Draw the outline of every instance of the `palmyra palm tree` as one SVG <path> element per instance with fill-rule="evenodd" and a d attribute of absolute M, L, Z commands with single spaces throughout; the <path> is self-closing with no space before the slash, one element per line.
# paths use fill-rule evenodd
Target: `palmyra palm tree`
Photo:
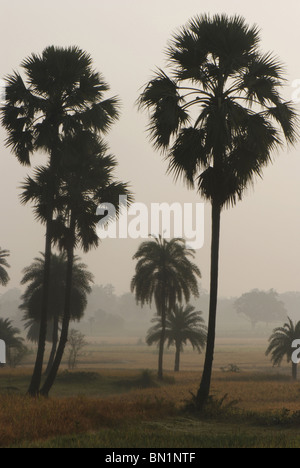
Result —
<path fill-rule="evenodd" d="M 185 345 L 190 342 L 193 348 L 201 352 L 205 346 L 207 337 L 207 328 L 204 324 L 204 320 L 201 316 L 203 312 L 195 311 L 195 307 L 187 304 L 185 307 L 176 305 L 175 308 L 168 313 L 166 318 L 165 341 L 168 347 L 175 345 L 176 350 L 175 357 L 175 364 L 174 371 L 178 373 L 180 366 L 180 355 Z M 156 324 L 148 330 L 146 341 L 149 346 L 155 343 L 159 343 L 161 338 L 162 329 L 160 317 L 156 317 L 152 320 Z"/>
<path fill-rule="evenodd" d="M 292 320 L 288 316 L 288 322 L 281 327 L 275 328 L 269 340 L 269 346 L 266 352 L 266 356 L 267 355 L 271 354 L 271 359 L 274 366 L 280 366 L 283 360 L 286 356 L 288 364 L 292 361 L 292 376 L 293 380 L 297 380 L 297 363 L 292 360 L 292 355 L 294 351 L 293 346 L 293 342 L 296 340 L 300 340 L 300 321 L 294 324 Z"/>
<path fill-rule="evenodd" d="M 222 209 L 241 200 L 247 188 L 257 176 L 261 177 L 263 168 L 271 161 L 272 152 L 286 141 L 293 144 L 297 137 L 296 113 L 291 103 L 282 101 L 279 90 L 284 83 L 282 64 L 270 53 L 264 54 L 259 50 L 259 31 L 257 26 L 249 27 L 241 16 L 228 17 L 224 14 L 211 17 L 207 15 L 195 17 L 174 36 L 167 51 L 170 74 L 160 69 L 143 91 L 139 100 L 140 107 L 150 111 L 149 134 L 156 148 L 163 151 L 169 162 L 169 172 L 174 174 L 176 179 L 182 176 L 189 188 L 196 188 L 203 198 L 210 201 L 212 209 L 212 228 L 209 320 L 205 363 L 200 387 L 197 396 L 197 404 L 200 409 L 205 405 L 209 395 L 214 352 L 218 287 L 220 220 Z"/>
<path fill-rule="evenodd" d="M 45 49 L 41 55 L 33 54 L 22 62 L 22 68 L 26 77 L 16 72 L 7 78 L 6 95 L 6 101 L 2 111 L 2 123 L 8 133 L 7 143 L 22 165 L 29 165 L 33 154 L 38 151 L 45 151 L 49 156 L 49 168 L 51 176 L 48 180 L 46 212 L 45 261 L 44 283 L 39 342 L 35 366 L 28 393 L 33 396 L 38 394 L 41 380 L 47 330 L 47 309 L 49 293 L 50 264 L 51 258 L 52 224 L 55 196 L 57 190 L 59 163 L 61 155 L 61 144 L 66 136 L 75 134 L 83 129 L 92 129 L 96 132 L 106 132 L 118 117 L 118 101 L 115 97 L 104 99 L 104 93 L 110 89 L 102 76 L 93 69 L 91 56 L 75 46 L 66 48 L 50 46 Z"/>
<path fill-rule="evenodd" d="M 10 267 L 10 266 L 7 261 L 6 258 L 9 257 L 10 253 L 8 250 L 2 250 L 0 246 L 0 283 L 2 286 L 6 286 L 8 283 L 10 278 L 6 270 L 6 269 Z"/>
<path fill-rule="evenodd" d="M 73 279 L 74 253 L 76 248 L 80 247 L 86 252 L 100 243 L 96 232 L 96 228 L 99 221 L 97 214 L 97 207 L 103 203 L 112 203 L 116 208 L 116 215 L 118 215 L 119 207 L 119 196 L 126 196 L 128 204 L 131 204 L 132 197 L 127 184 L 114 180 L 114 171 L 117 164 L 116 159 L 111 155 L 107 153 L 107 146 L 95 134 L 88 132 L 78 132 L 77 135 L 64 139 L 62 163 L 59 175 L 60 179 L 54 207 L 54 213 L 56 217 L 52 224 L 52 238 L 61 250 L 66 252 L 67 262 L 65 285 L 65 300 L 61 334 L 54 361 L 41 390 L 41 394 L 47 396 L 55 380 L 64 352 L 67 341 L 72 309 L 71 294 Z M 34 179 L 29 176 L 23 186 L 22 202 L 34 201 L 34 209 L 36 216 L 43 221 L 45 217 L 45 206 L 47 202 L 44 189 L 51 174 L 48 168 L 37 168 Z"/>
<path fill-rule="evenodd" d="M 64 314 L 66 282 L 67 256 L 64 251 L 60 254 L 52 254 L 51 259 L 50 284 L 50 290 L 48 312 L 47 341 L 51 342 L 52 346 L 46 372 L 46 376 L 50 370 L 53 363 L 59 338 L 59 327 Z M 41 305 L 43 284 L 43 276 L 45 259 L 43 253 L 40 257 L 36 258 L 32 264 L 24 269 L 21 284 L 27 286 L 22 298 L 22 302 L 19 308 L 24 311 L 25 329 L 28 329 L 27 338 L 31 341 L 38 342 L 40 322 Z M 85 309 L 87 305 L 87 297 L 91 290 L 91 285 L 93 282 L 93 275 L 87 270 L 86 265 L 80 262 L 78 257 L 74 257 L 71 303 L 71 320 L 78 321 L 82 318 Z"/>
<path fill-rule="evenodd" d="M 168 241 L 159 236 L 153 240 L 143 242 L 138 249 L 133 258 L 137 262 L 134 276 L 131 283 L 131 291 L 134 292 L 137 300 L 142 306 L 146 303 L 151 304 L 154 299 L 158 315 L 161 321 L 161 332 L 159 348 L 158 377 L 161 381 L 163 377 L 163 356 L 165 339 L 167 314 L 175 307 L 176 303 L 188 302 L 192 294 L 196 297 L 199 295 L 197 279 L 201 276 L 200 271 L 196 265 L 191 261 L 189 257 L 194 258 L 194 251 L 186 249 L 186 244 L 184 240 L 179 238 L 175 238 Z"/>

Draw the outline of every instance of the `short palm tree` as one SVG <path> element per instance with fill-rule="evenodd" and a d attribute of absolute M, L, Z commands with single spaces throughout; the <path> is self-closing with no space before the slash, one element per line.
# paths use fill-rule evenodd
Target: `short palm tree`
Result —
<path fill-rule="evenodd" d="M 0 283 L 2 286 L 6 286 L 8 283 L 10 278 L 6 270 L 6 269 L 10 267 L 6 259 L 10 254 L 8 250 L 2 250 L 0 246 Z"/>
<path fill-rule="evenodd" d="M 194 306 L 186 305 L 185 307 L 176 305 L 174 309 L 167 314 L 166 322 L 165 339 L 168 347 L 175 345 L 176 350 L 175 357 L 175 364 L 174 371 L 178 372 L 180 368 L 180 355 L 183 350 L 183 347 L 189 342 L 191 343 L 192 347 L 200 352 L 205 347 L 207 335 L 207 330 L 202 317 L 202 312 L 196 311 Z M 160 317 L 155 317 L 152 321 L 156 324 L 148 330 L 146 341 L 149 346 L 155 343 L 159 343 L 161 338 L 162 329 Z"/>
<path fill-rule="evenodd" d="M 61 153 L 61 144 L 66 136 L 75 134 L 83 129 L 91 129 L 97 132 L 107 132 L 111 125 L 118 117 L 118 101 L 115 97 L 104 99 L 104 93 L 110 89 L 102 76 L 93 69 L 91 56 L 76 46 L 64 48 L 52 46 L 45 48 L 41 55 L 33 54 L 22 62 L 24 78 L 17 72 L 7 78 L 6 95 L 6 101 L 2 111 L 2 123 L 8 133 L 7 143 L 22 165 L 30 165 L 32 155 L 38 151 L 45 151 L 49 156 L 49 169 L 51 175 L 48 179 L 47 194 L 46 212 L 45 261 L 44 283 L 39 344 L 35 366 L 28 393 L 33 396 L 37 395 L 41 380 L 47 330 L 47 309 L 49 293 L 50 264 L 51 258 L 52 224 L 55 196 L 57 191 L 59 164 Z"/>
<path fill-rule="evenodd" d="M 201 277 L 200 271 L 196 265 L 190 260 L 190 257 L 194 258 L 195 251 L 186 249 L 186 244 L 184 240 L 179 238 L 168 240 L 159 237 L 152 240 L 146 241 L 141 244 L 133 258 L 137 261 L 135 273 L 131 283 L 131 289 L 136 295 L 137 302 L 143 305 L 147 303 L 151 304 L 154 299 L 157 313 L 161 320 L 161 334 L 159 348 L 158 375 L 159 379 L 163 379 L 163 356 L 165 339 L 167 315 L 171 310 L 175 308 L 176 303 L 188 302 L 192 295 L 198 297 L 198 278 Z"/>
<path fill-rule="evenodd" d="M 269 53 L 263 54 L 259 49 L 259 32 L 257 26 L 249 27 L 241 16 L 228 17 L 224 14 L 212 16 L 204 15 L 193 18 L 173 38 L 167 50 L 170 73 L 159 70 L 143 91 L 139 100 L 140 107 L 150 111 L 149 134 L 156 148 L 163 151 L 169 162 L 169 172 L 174 174 L 176 179 L 182 176 L 190 188 L 196 187 L 202 197 L 210 201 L 212 208 L 212 227 L 210 295 L 208 334 L 204 371 L 197 397 L 197 406 L 204 407 L 209 395 L 214 352 L 218 287 L 220 226 L 221 211 L 227 206 L 236 204 L 243 196 L 247 188 L 257 176 L 261 177 L 263 168 L 271 161 L 272 152 L 286 141 L 293 144 L 296 140 L 296 113 L 292 104 L 281 99 L 280 89 L 284 83 L 282 64 Z"/>
<path fill-rule="evenodd" d="M 289 364 L 292 360 L 292 355 L 294 351 L 293 346 L 293 342 L 300 339 L 300 321 L 294 324 L 292 320 L 288 317 L 288 322 L 281 327 L 275 328 L 269 340 L 269 346 L 266 352 L 266 356 L 267 355 L 271 354 L 271 359 L 274 366 L 281 366 L 282 360 L 286 357 Z M 297 380 L 297 363 L 292 362 L 292 376 L 293 380 Z"/>
<path fill-rule="evenodd" d="M 52 346 L 46 372 L 47 375 L 52 365 L 56 351 L 59 338 L 59 326 L 63 318 L 65 302 L 67 256 L 65 252 L 57 255 L 52 253 L 51 261 L 50 282 L 50 290 L 48 311 L 47 341 L 51 342 Z M 19 308 L 24 311 L 25 330 L 28 329 L 27 338 L 31 341 L 38 342 L 43 284 L 43 277 L 45 258 L 42 253 L 41 257 L 36 258 L 30 266 L 24 269 L 21 285 L 28 285 L 22 297 L 22 303 Z M 80 262 L 78 257 L 74 257 L 71 305 L 71 320 L 75 320 L 79 321 L 82 317 L 87 304 L 87 297 L 91 290 L 91 285 L 93 282 L 93 275 L 87 270 L 86 265 Z"/>

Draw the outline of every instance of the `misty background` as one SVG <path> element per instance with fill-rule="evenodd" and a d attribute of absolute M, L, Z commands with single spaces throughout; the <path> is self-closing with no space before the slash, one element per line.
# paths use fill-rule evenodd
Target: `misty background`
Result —
<path fill-rule="evenodd" d="M 166 175 L 167 164 L 161 155 L 153 150 L 146 133 L 147 115 L 139 113 L 135 103 L 144 84 L 148 82 L 157 67 L 166 67 L 164 51 L 173 33 L 193 16 L 205 13 L 241 14 L 249 24 L 257 23 L 261 30 L 261 46 L 263 52 L 272 51 L 286 67 L 286 87 L 281 93 L 288 101 L 295 90 L 291 84 L 300 77 L 300 59 L 297 46 L 300 42 L 300 30 L 298 24 L 300 5 L 298 1 L 289 0 L 283 3 L 253 1 L 247 4 L 232 0 L 224 1 L 172 0 L 102 0 L 65 0 L 48 3 L 35 0 L 1 0 L 1 46 L 0 79 L 18 69 L 23 59 L 34 52 L 39 54 L 48 45 L 65 46 L 76 45 L 88 52 L 94 60 L 94 68 L 102 74 L 111 87 L 110 95 L 118 95 L 122 103 L 121 118 L 108 135 L 109 145 L 119 164 L 115 175 L 130 183 L 137 203 L 165 202 L 196 203 L 202 201 L 195 191 L 188 191 L 180 181 L 175 184 L 171 176 Z M 300 311 L 300 183 L 300 148 L 299 143 L 296 148 L 284 149 L 274 156 L 274 163 L 265 169 L 263 180 L 258 180 L 255 185 L 235 208 L 224 211 L 222 215 L 220 267 L 219 333 L 251 331 L 251 324 L 244 316 L 238 315 L 233 305 L 236 298 L 253 289 L 277 291 L 288 315 L 293 319 L 298 319 Z M 137 307 L 129 289 L 135 266 L 132 258 L 141 240 L 119 239 L 107 239 L 95 250 L 86 255 L 78 253 L 95 277 L 95 284 L 81 328 L 88 335 L 95 333 L 110 335 L 113 329 L 117 335 L 142 336 L 156 310 Z M 13 318 L 20 325 L 21 314 L 18 310 L 22 272 L 44 248 L 44 228 L 35 221 L 30 206 L 24 207 L 19 204 L 20 185 L 27 174 L 44 161 L 42 154 L 34 156 L 32 169 L 21 167 L 15 158 L 5 146 L 5 131 L 0 128 L 0 161 L 1 181 L 0 190 L 1 218 L 0 247 L 10 250 L 9 287 L 0 289 L 0 316 Z M 210 270 L 210 207 L 207 203 L 205 210 L 205 246 L 196 252 L 196 261 L 202 274 L 200 299 L 193 302 L 206 318 Z M 264 320 L 256 325 L 256 333 L 264 333 Z"/>

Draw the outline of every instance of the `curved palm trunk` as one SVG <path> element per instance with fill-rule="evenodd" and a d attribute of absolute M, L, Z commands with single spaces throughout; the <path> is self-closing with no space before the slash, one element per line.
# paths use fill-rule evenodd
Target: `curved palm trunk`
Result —
<path fill-rule="evenodd" d="M 216 321 L 217 306 L 218 284 L 219 256 L 220 230 L 220 222 L 221 208 L 219 203 L 213 202 L 212 205 L 212 232 L 211 255 L 211 268 L 210 291 L 209 320 L 208 327 L 207 343 L 205 361 L 201 383 L 197 395 L 197 405 L 201 410 L 205 405 L 209 396 L 213 363 L 215 343 Z"/>
<path fill-rule="evenodd" d="M 46 230 L 45 255 L 44 271 L 43 286 L 42 303 L 39 336 L 38 347 L 35 365 L 28 392 L 29 395 L 34 397 L 38 396 L 42 377 L 42 373 L 45 350 L 47 331 L 48 312 L 49 294 L 50 273 L 51 263 L 51 248 L 52 240 L 51 229 L 53 213 L 53 209 L 49 209 Z"/>
<path fill-rule="evenodd" d="M 181 349 L 181 345 L 180 343 L 176 343 L 176 347 L 175 360 L 175 365 L 174 370 L 175 372 L 179 372 L 180 368 L 180 357 Z"/>
<path fill-rule="evenodd" d="M 70 245 L 68 249 L 68 255 L 65 298 L 65 307 L 61 333 L 59 343 L 54 361 L 51 369 L 41 390 L 41 395 L 45 396 L 47 397 L 55 381 L 63 356 L 68 339 L 69 325 L 71 317 L 71 304 L 72 284 L 73 274 L 74 252 L 74 242 L 73 242 L 75 230 L 75 223 L 73 219 L 71 219 L 70 226 L 71 236 Z"/>
<path fill-rule="evenodd" d="M 46 377 L 48 375 L 53 364 L 55 356 L 58 343 L 59 320 L 59 316 L 57 314 L 54 318 L 53 327 L 52 342 L 52 346 L 50 354 L 49 359 L 45 373 Z"/>

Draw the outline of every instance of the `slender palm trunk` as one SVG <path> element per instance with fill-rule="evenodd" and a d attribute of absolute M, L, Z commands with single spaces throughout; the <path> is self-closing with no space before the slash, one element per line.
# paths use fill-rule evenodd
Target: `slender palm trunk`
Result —
<path fill-rule="evenodd" d="M 161 315 L 162 326 L 162 330 L 160 339 L 159 350 L 158 371 L 158 378 L 159 380 L 163 380 L 163 361 L 164 347 L 166 331 L 166 312 L 165 303 L 162 308 Z"/>
<path fill-rule="evenodd" d="M 71 304 L 72 286 L 73 274 L 74 252 L 74 242 L 75 224 L 73 216 L 70 223 L 70 229 L 71 235 L 70 244 L 68 248 L 68 255 L 65 298 L 65 307 L 61 333 L 60 339 L 55 358 L 51 369 L 41 390 L 41 395 L 45 396 L 47 397 L 55 381 L 63 356 L 68 338 L 69 326 L 70 321 L 71 317 Z"/>
<path fill-rule="evenodd" d="M 296 363 L 292 363 L 292 377 L 295 382 L 297 379 L 297 365 Z"/>
<path fill-rule="evenodd" d="M 179 372 L 180 366 L 180 357 L 181 349 L 181 345 L 180 343 L 176 343 L 176 347 L 175 360 L 175 365 L 174 370 L 175 372 Z"/>
<path fill-rule="evenodd" d="M 219 203 L 213 202 L 212 205 L 212 232 L 211 255 L 210 303 L 209 308 L 209 316 L 208 331 L 206 353 L 204 368 L 201 382 L 197 397 L 197 405 L 201 410 L 205 405 L 209 396 L 213 363 L 215 342 L 216 321 L 218 286 L 219 254 L 220 232 L 220 221 L 221 209 Z"/>
<path fill-rule="evenodd" d="M 52 346 L 50 354 L 49 359 L 45 373 L 46 377 L 48 375 L 53 364 L 55 356 L 58 343 L 59 320 L 59 317 L 57 313 L 54 317 L 53 322 L 53 327 L 52 342 Z"/>
<path fill-rule="evenodd" d="M 42 377 L 42 372 L 44 359 L 47 331 L 48 308 L 49 298 L 50 268 L 51 270 L 51 251 L 52 237 L 51 230 L 52 224 L 53 210 L 49 207 L 46 229 L 45 256 L 44 271 L 43 286 L 42 303 L 39 336 L 38 347 L 35 365 L 28 392 L 29 395 L 33 397 L 38 396 Z"/>

